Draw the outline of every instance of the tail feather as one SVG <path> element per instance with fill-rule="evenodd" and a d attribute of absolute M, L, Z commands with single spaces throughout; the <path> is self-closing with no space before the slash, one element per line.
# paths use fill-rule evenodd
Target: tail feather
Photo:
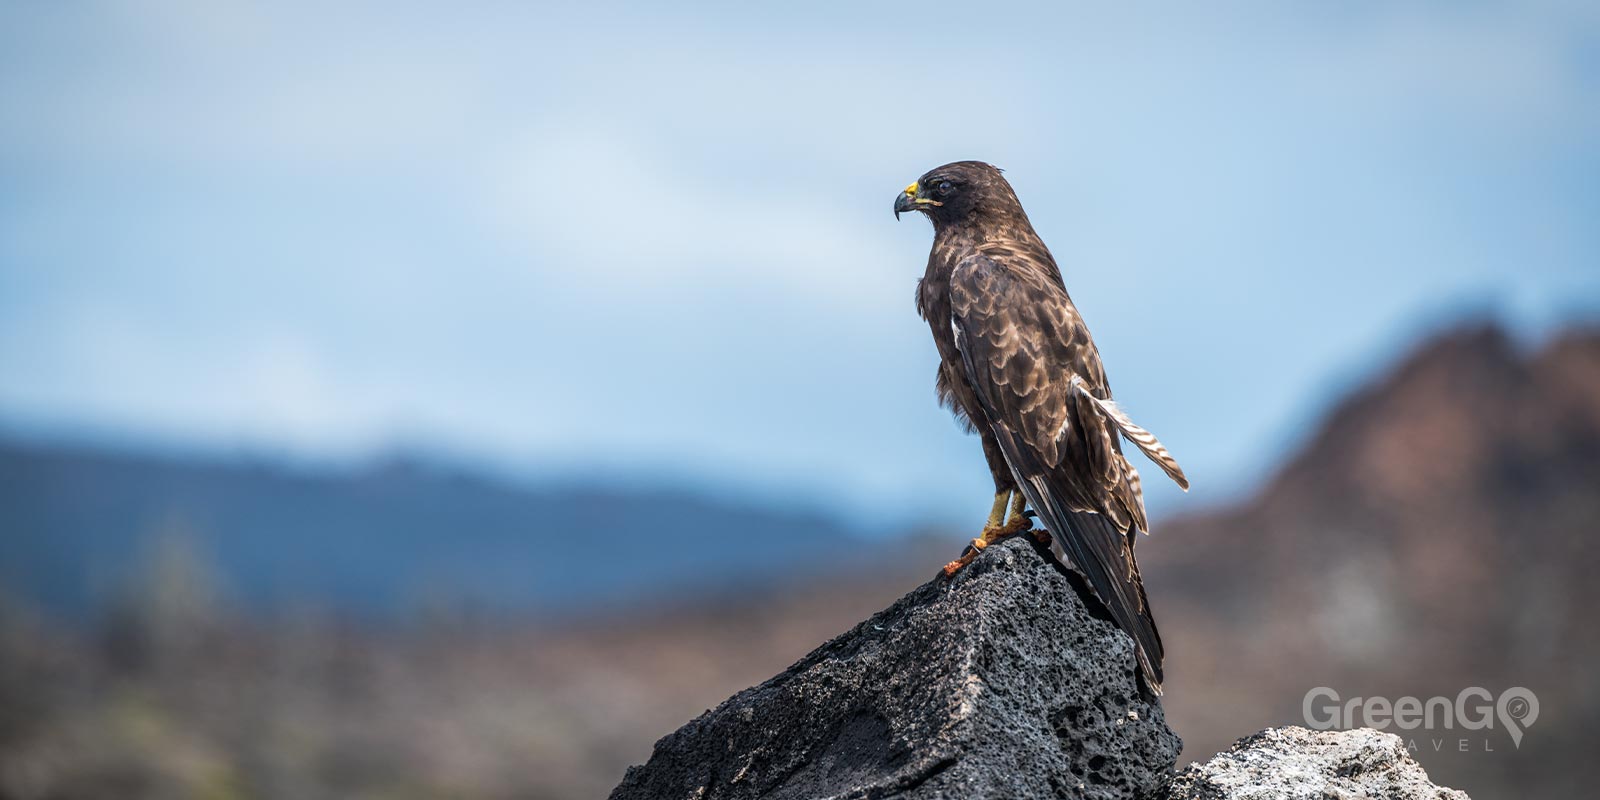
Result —
<path fill-rule="evenodd" d="M 1066 559 L 1083 573 L 1120 628 L 1133 639 L 1139 668 L 1153 694 L 1162 695 L 1164 648 L 1150 609 L 1140 575 L 1129 553 L 1124 564 L 1105 564 L 1100 561 L 1100 542 L 1126 542 L 1125 536 L 1104 517 L 1096 513 L 1067 511 L 1057 520 L 1051 523 L 1048 518 L 1059 513 L 1042 514 L 1052 532 L 1052 547 L 1058 559 Z"/>
<path fill-rule="evenodd" d="M 1132 538 L 1107 518 L 1097 513 L 1075 511 L 1064 505 L 1062 498 L 1069 495 L 1066 487 L 1054 486 L 1050 474 L 1040 471 L 1030 475 L 1016 467 L 1027 462 L 1013 435 L 1002 435 L 998 437 L 1023 494 L 1052 535 L 1052 551 L 1062 563 L 1070 563 L 1082 573 L 1117 625 L 1132 638 L 1141 674 L 1153 694 L 1162 694 L 1164 649 L 1152 615 L 1132 551 Z"/>
<path fill-rule="evenodd" d="M 1077 391 L 1096 405 L 1125 438 L 1137 447 L 1186 492 L 1189 488 L 1189 482 L 1180 466 L 1164 445 L 1150 432 L 1134 423 L 1122 408 L 1112 400 L 1095 397 L 1080 377 L 1075 376 L 1071 379 Z"/>

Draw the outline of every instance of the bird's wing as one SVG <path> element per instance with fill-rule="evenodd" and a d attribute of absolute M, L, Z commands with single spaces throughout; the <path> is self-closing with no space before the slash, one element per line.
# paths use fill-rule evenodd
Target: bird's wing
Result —
<path fill-rule="evenodd" d="M 1160 692 L 1162 646 L 1148 607 L 1132 548 L 1133 532 L 1146 526 L 1136 475 L 1121 454 L 1117 439 L 1129 429 L 1144 433 L 1111 407 L 1098 354 L 1068 295 L 1042 270 L 1008 262 L 1009 258 L 978 253 L 958 264 L 951 277 L 952 325 L 964 372 L 1025 498 L 1052 533 L 1058 557 L 1067 558 L 1082 572 L 1121 628 L 1134 638 L 1142 671 L 1153 691 Z"/>

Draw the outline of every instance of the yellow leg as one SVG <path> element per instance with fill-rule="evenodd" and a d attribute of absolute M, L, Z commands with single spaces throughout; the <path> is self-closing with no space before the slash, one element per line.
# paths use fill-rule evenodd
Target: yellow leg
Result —
<path fill-rule="evenodd" d="M 1001 527 L 1004 523 L 1009 499 L 1012 493 L 1008 491 L 996 493 L 990 516 L 985 529 Z"/>
<path fill-rule="evenodd" d="M 1012 501 L 1009 518 L 999 529 L 1000 535 L 1009 535 L 1018 533 L 1028 530 L 1031 526 L 1031 520 L 1025 515 L 1026 498 L 1021 492 L 1017 490 Z"/>
<path fill-rule="evenodd" d="M 991 513 L 984 528 L 979 537 L 972 540 L 968 551 L 961 558 L 946 565 L 944 571 L 946 576 L 952 575 L 972 560 L 978 553 L 1003 535 L 1002 531 L 1005 525 L 1007 509 L 1013 492 L 1003 491 L 995 495 Z"/>
<path fill-rule="evenodd" d="M 980 536 L 972 541 L 972 545 L 976 550 L 981 550 L 1002 536 L 1005 524 L 1007 509 L 1012 492 L 1008 491 L 1003 491 L 996 494 L 992 508 L 986 524 Z"/>

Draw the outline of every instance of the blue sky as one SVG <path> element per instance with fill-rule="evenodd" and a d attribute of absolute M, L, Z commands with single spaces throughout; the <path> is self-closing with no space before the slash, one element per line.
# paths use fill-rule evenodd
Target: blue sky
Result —
<path fill-rule="evenodd" d="M 1226 499 L 1259 479 L 1336 396 L 1448 320 L 1487 311 L 1531 338 L 1600 310 L 1600 15 L 1594 3 L 1396 3 L 978 7 L 942 3 L 564 7 L 498 3 L 443 10 L 410 4 L 195 3 L 4 4 L 0 29 L 0 424 L 18 429 L 337 461 L 415 445 L 524 475 L 674 482 L 849 509 L 883 521 L 974 519 L 986 510 L 987 477 L 978 450 L 932 402 L 933 347 L 910 302 L 931 235 L 924 221 L 891 218 L 893 193 L 933 165 L 973 157 L 1005 167 L 1097 337 L 1119 400 L 1182 459 L 1197 488 L 1186 498 L 1164 490 L 1151 503 L 1167 512 Z"/>

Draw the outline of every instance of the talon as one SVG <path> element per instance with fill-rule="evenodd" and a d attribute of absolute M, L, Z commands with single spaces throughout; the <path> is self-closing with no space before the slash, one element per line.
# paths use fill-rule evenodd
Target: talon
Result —
<path fill-rule="evenodd" d="M 947 578 L 951 577 L 963 567 L 971 563 L 988 544 L 980 539 L 974 539 L 957 560 L 947 563 L 942 570 L 943 575 Z"/>
<path fill-rule="evenodd" d="M 969 564 L 975 559 L 979 551 L 975 549 L 968 549 L 960 558 L 945 565 L 942 570 L 945 577 L 948 578 L 953 577 L 960 569 Z"/>
<path fill-rule="evenodd" d="M 1031 538 L 1042 546 L 1049 547 L 1052 542 L 1052 538 L 1050 532 L 1044 529 L 1037 529 L 1029 531 Z"/>
<path fill-rule="evenodd" d="M 1006 490 L 996 493 L 990 516 L 979 537 L 972 540 L 960 558 L 945 565 L 942 571 L 946 577 L 950 577 L 973 560 L 986 547 L 1013 535 L 1029 530 L 1032 525 L 1031 519 L 1024 513 L 1025 500 L 1021 493 L 1013 490 Z M 1010 520 L 1007 519 L 1008 504 L 1010 508 Z"/>

